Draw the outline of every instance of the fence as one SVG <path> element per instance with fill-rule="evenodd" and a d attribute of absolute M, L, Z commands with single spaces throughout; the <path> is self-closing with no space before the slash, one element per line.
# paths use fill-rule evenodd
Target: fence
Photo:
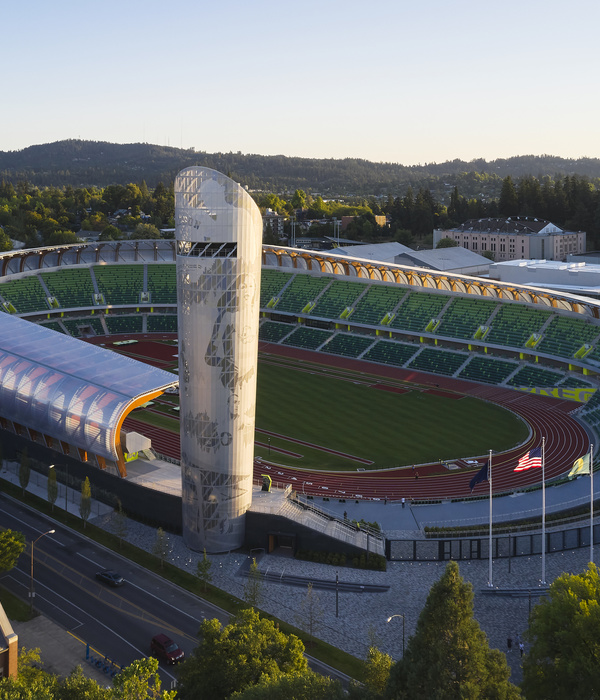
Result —
<path fill-rule="evenodd" d="M 391 561 L 435 561 L 458 560 L 485 560 L 489 558 L 489 537 L 423 539 L 417 540 L 404 539 L 400 540 L 386 539 L 386 557 Z M 524 534 L 511 534 L 492 537 L 492 558 L 499 559 L 524 556 L 541 555 L 542 549 L 542 532 Z M 550 553 L 571 550 L 590 546 L 590 523 L 573 528 L 546 532 L 546 552 Z M 594 546 L 600 542 L 600 524 L 594 524 L 593 531 Z"/>

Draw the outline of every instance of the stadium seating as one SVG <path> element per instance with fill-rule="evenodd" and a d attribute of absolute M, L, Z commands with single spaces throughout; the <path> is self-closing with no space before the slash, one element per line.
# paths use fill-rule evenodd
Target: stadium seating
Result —
<path fill-rule="evenodd" d="M 107 265 L 105 266 L 94 266 L 93 270 L 99 290 L 103 296 L 107 305 L 134 305 L 140 303 L 140 295 L 143 290 L 144 265 Z"/>
<path fill-rule="evenodd" d="M 562 388 L 587 388 L 592 387 L 591 383 L 577 377 L 571 377 L 568 377 L 558 385 Z"/>
<path fill-rule="evenodd" d="M 270 321 L 264 321 L 259 328 L 259 340 L 267 342 L 278 343 L 280 342 L 282 338 L 293 331 L 295 327 L 293 324 L 281 323 Z"/>
<path fill-rule="evenodd" d="M 361 293 L 365 291 L 365 285 L 357 282 L 337 281 L 333 281 L 331 285 L 326 289 L 320 298 L 314 309 L 311 310 L 310 315 L 324 318 L 337 319 L 341 316 L 345 309 L 352 306 Z"/>
<path fill-rule="evenodd" d="M 525 366 L 516 373 L 507 383 L 512 386 L 533 387 L 550 387 L 555 386 L 563 379 L 564 375 L 541 367 Z"/>
<path fill-rule="evenodd" d="M 59 322 L 55 321 L 49 321 L 47 322 L 43 322 L 39 324 L 47 328 L 60 332 L 64 334 L 64 331 Z"/>
<path fill-rule="evenodd" d="M 38 311 L 48 311 L 49 307 L 47 300 L 47 295 L 36 275 L 26 277 L 2 282 L 0 289 L 0 294 L 5 301 L 10 303 L 16 310 L 17 314 L 23 314 Z"/>
<path fill-rule="evenodd" d="M 301 326 L 293 333 L 283 341 L 283 344 L 312 350 L 316 350 L 321 345 L 329 338 L 331 337 L 333 333 L 325 330 Z"/>
<path fill-rule="evenodd" d="M 263 269 L 261 273 L 260 304 L 261 308 L 266 308 L 271 299 L 278 296 L 282 289 L 292 276 L 291 273 L 284 272 L 277 270 Z"/>
<path fill-rule="evenodd" d="M 338 333 L 327 344 L 322 350 L 328 353 L 350 357 L 358 357 L 377 340 L 376 338 L 342 333 Z"/>
<path fill-rule="evenodd" d="M 140 315 L 126 315 L 122 316 L 108 315 L 105 318 L 108 329 L 110 334 L 118 334 L 141 333 L 143 329 L 143 317 Z"/>
<path fill-rule="evenodd" d="M 49 291 L 51 296 L 56 298 L 61 308 L 89 307 L 94 305 L 94 289 L 89 268 L 68 268 L 64 267 L 51 272 L 42 272 L 41 276 Z"/>
<path fill-rule="evenodd" d="M 163 263 L 161 264 L 147 264 L 147 286 L 150 293 L 150 301 L 152 305 L 161 304 L 177 304 L 176 275 L 176 269 L 174 264 Z"/>
<path fill-rule="evenodd" d="M 62 321 L 64 325 L 72 336 L 77 337 L 82 337 L 81 329 L 88 327 L 91 327 L 96 335 L 106 335 L 100 318 L 98 317 L 84 317 L 82 318 L 72 319 L 63 318 Z"/>
<path fill-rule="evenodd" d="M 491 330 L 485 338 L 485 342 L 513 347 L 522 348 L 533 333 L 539 332 L 544 323 L 548 320 L 552 312 L 543 310 L 533 309 L 527 306 L 510 304 L 501 306 L 498 312 L 491 321 Z"/>
<path fill-rule="evenodd" d="M 173 314 L 166 315 L 160 314 L 149 314 L 147 318 L 147 332 L 176 333 L 178 329 L 178 322 L 177 315 Z"/>
<path fill-rule="evenodd" d="M 389 325 L 392 328 L 403 329 L 414 333 L 423 332 L 431 320 L 431 319 L 436 318 L 448 301 L 449 297 L 445 295 L 430 294 L 422 292 L 411 292 L 398 309 L 395 316 Z"/>
<path fill-rule="evenodd" d="M 393 311 L 400 302 L 408 293 L 406 289 L 389 286 L 381 286 L 373 285 L 368 287 L 366 294 L 359 300 L 353 312 L 350 317 L 352 323 L 364 324 L 378 326 L 382 324 L 382 321 L 386 315 Z"/>
<path fill-rule="evenodd" d="M 283 292 L 279 302 L 276 307 L 277 311 L 299 314 L 310 302 L 314 302 L 318 296 L 332 281 L 330 278 L 320 277 L 313 277 L 309 275 L 299 274 L 294 277 L 291 283 Z"/>
<path fill-rule="evenodd" d="M 498 303 L 487 299 L 476 299 L 458 298 L 453 300 L 448 309 L 444 312 L 440 326 L 435 331 L 435 335 L 468 339 L 472 339 L 479 326 L 485 325 Z"/>
<path fill-rule="evenodd" d="M 409 364 L 409 368 L 449 376 L 454 374 L 459 368 L 468 359 L 468 355 L 430 348 L 424 348 Z"/>
<path fill-rule="evenodd" d="M 536 349 L 544 353 L 570 358 L 586 343 L 592 343 L 599 337 L 599 327 L 574 318 L 562 317 L 555 317 L 544 331 L 543 338 Z M 590 358 L 595 359 L 597 350 L 590 354 Z"/>
<path fill-rule="evenodd" d="M 402 366 L 419 350 L 419 346 L 390 341 L 380 340 L 364 355 L 363 359 L 382 364 L 397 366 Z"/>
<path fill-rule="evenodd" d="M 459 377 L 463 379 L 468 379 L 480 382 L 492 384 L 499 384 L 505 380 L 517 367 L 517 363 L 500 360 L 484 357 L 475 356 L 470 361 L 466 367 L 460 372 Z"/>

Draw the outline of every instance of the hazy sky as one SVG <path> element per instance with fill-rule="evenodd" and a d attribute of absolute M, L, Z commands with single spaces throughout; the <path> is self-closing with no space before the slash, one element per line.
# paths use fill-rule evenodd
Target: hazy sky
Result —
<path fill-rule="evenodd" d="M 36 0 L 1 4 L 0 19 L 4 65 L 0 87 L 0 151 L 71 138 L 118 142 L 146 142 L 200 150 L 333 158 L 354 157 L 407 164 L 482 157 L 489 159 L 523 154 L 600 157 L 600 2 L 596 0 L 371 0 L 307 0 L 300 2 L 265 0 L 103 0 Z"/>

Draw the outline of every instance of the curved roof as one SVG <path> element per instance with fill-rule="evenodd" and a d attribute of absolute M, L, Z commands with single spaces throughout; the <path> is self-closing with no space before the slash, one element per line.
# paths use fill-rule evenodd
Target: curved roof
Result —
<path fill-rule="evenodd" d="M 7 314 L 2 314 L 0 341 L 0 415 L 9 420 L 58 439 L 105 458 L 118 460 L 119 429 L 126 413 L 141 402 L 159 394 L 178 380 L 173 374 L 123 356 Z"/>

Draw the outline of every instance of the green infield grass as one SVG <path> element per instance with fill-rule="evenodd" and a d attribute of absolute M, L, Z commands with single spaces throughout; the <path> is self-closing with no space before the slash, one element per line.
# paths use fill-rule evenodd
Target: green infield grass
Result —
<path fill-rule="evenodd" d="M 256 455 L 292 467 L 331 470 L 377 469 L 484 455 L 490 450 L 503 451 L 522 443 L 528 436 L 528 427 L 522 420 L 508 410 L 472 397 L 452 398 L 428 393 L 413 385 L 406 385 L 407 393 L 397 393 L 374 388 L 379 379 L 361 374 L 339 373 L 334 369 L 311 364 L 300 369 L 290 364 L 284 365 L 260 361 L 258 374 L 256 432 Z M 131 416 L 152 425 L 176 432 L 180 431 L 178 417 L 166 404 L 156 403 L 153 411 L 138 409 Z M 293 442 L 285 438 L 293 438 L 373 462 L 367 464 Z M 278 452 L 277 448 L 300 454 L 300 458 Z M 268 436 L 259 430 L 269 431 L 277 435 Z"/>

